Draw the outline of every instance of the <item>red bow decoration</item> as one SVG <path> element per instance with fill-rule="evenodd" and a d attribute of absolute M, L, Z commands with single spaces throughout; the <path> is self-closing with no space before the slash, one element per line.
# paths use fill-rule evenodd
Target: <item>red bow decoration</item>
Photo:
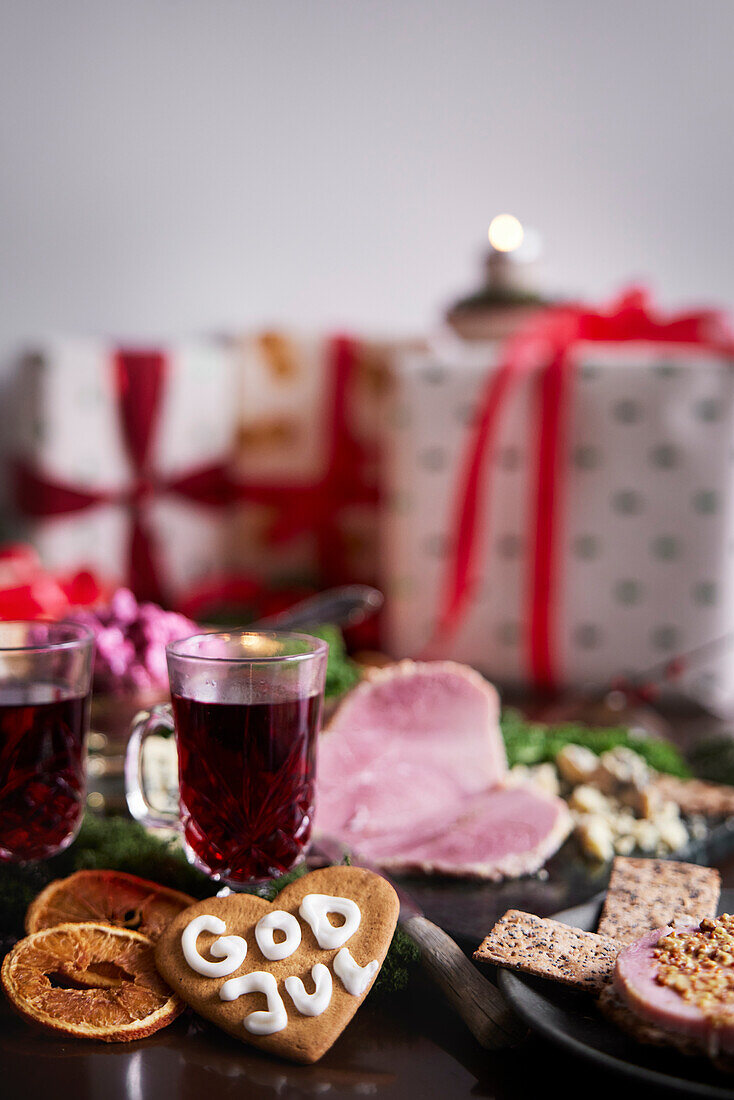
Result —
<path fill-rule="evenodd" d="M 500 418 L 507 398 L 517 382 L 529 373 L 538 374 L 539 390 L 534 509 L 530 508 L 530 574 L 527 587 L 528 663 L 535 686 L 552 690 L 557 679 L 554 663 L 554 632 L 559 592 L 557 573 L 557 535 L 563 504 L 564 487 L 559 473 L 565 446 L 570 390 L 574 368 L 572 349 L 578 342 L 651 342 L 694 346 L 727 356 L 734 355 L 734 339 L 724 317 L 716 311 L 701 311 L 667 316 L 654 312 L 643 289 L 633 287 L 605 310 L 597 312 L 581 306 L 566 305 L 544 311 L 507 342 L 499 365 L 489 376 L 459 476 L 454 527 L 455 537 L 440 599 L 438 627 L 428 652 L 437 652 L 461 625 L 478 579 L 477 562 L 486 531 L 481 509 L 488 491 Z"/>
<path fill-rule="evenodd" d="M 274 542 L 283 542 L 306 531 L 315 530 L 318 547 L 317 553 L 322 576 L 332 582 L 354 580 L 344 574 L 345 558 L 344 533 L 339 522 L 346 505 L 376 505 L 380 502 L 378 488 L 367 473 L 376 460 L 376 455 L 352 435 L 349 425 L 348 404 L 349 394 L 353 390 L 357 365 L 355 342 L 346 336 L 336 336 L 331 342 L 329 353 L 329 384 L 326 397 L 327 421 L 330 428 L 324 477 L 307 486 L 280 488 L 272 485 L 268 490 L 269 502 L 280 502 L 283 506 L 269 533 Z"/>
<path fill-rule="evenodd" d="M 91 606 L 110 595 L 111 589 L 94 574 L 84 571 L 71 574 L 53 573 L 43 569 L 37 553 L 33 547 L 21 544 L 7 544 L 0 547 L 0 620 L 27 619 L 61 619 L 74 608 Z"/>
<path fill-rule="evenodd" d="M 133 473 L 132 481 L 124 488 L 107 490 L 83 489 L 57 481 L 26 463 L 18 463 L 16 469 L 16 493 L 18 505 L 23 514 L 37 519 L 71 514 L 104 504 L 122 504 L 128 508 L 131 521 L 128 556 L 128 583 L 139 598 L 165 602 L 165 588 L 162 580 L 156 541 L 149 525 L 148 505 L 154 495 L 171 494 L 201 504 L 215 507 L 230 503 L 238 498 L 225 463 L 209 464 L 178 475 L 162 475 L 153 468 L 151 457 L 167 379 L 167 361 L 161 352 L 120 350 L 114 354 L 113 367 L 122 434 Z"/>
<path fill-rule="evenodd" d="M 273 542 L 286 540 L 304 531 L 317 531 L 321 569 L 325 577 L 335 578 L 343 567 L 344 545 L 338 514 L 345 504 L 377 502 L 377 490 L 366 474 L 371 457 L 352 436 L 348 428 L 347 399 L 356 365 L 355 342 L 343 336 L 332 339 L 329 353 L 326 419 L 330 432 L 325 476 L 310 485 L 234 482 L 228 460 L 198 467 L 181 474 L 163 475 L 154 468 L 151 458 L 168 378 L 166 355 L 156 351 L 119 351 L 114 355 L 113 366 L 122 435 L 133 473 L 132 482 L 121 488 L 105 490 L 81 488 L 61 482 L 25 462 L 16 463 L 15 488 L 18 508 L 26 517 L 41 518 L 68 515 L 106 504 L 125 505 L 129 510 L 131 522 L 128 555 L 128 584 L 139 598 L 168 603 L 171 594 L 166 592 L 156 539 L 149 523 L 150 500 L 165 493 L 215 509 L 240 501 L 272 505 L 279 512 L 267 535 Z"/>

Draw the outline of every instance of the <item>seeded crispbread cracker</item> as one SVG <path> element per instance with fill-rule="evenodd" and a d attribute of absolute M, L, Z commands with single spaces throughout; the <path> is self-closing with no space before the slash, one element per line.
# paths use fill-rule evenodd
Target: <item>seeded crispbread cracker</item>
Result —
<path fill-rule="evenodd" d="M 716 915 L 720 892 L 720 875 L 716 870 L 691 864 L 657 859 L 617 857 L 614 862 L 609 885 L 597 932 L 624 945 L 634 942 L 647 932 L 683 918 L 691 918 L 691 923 L 697 923 L 704 918 Z"/>
<path fill-rule="evenodd" d="M 668 775 L 659 775 L 654 782 L 654 787 L 666 801 L 671 801 L 677 804 L 683 813 L 693 815 L 697 814 L 706 817 L 726 817 L 734 815 L 734 788 L 726 785 L 692 779 L 682 779 Z"/>
<path fill-rule="evenodd" d="M 557 981 L 582 991 L 596 993 L 602 988 L 612 970 L 620 947 L 613 939 L 565 925 L 559 922 L 515 910 L 509 910 L 497 923 L 474 954 L 475 959 L 490 962 L 507 969 L 516 970 Z"/>

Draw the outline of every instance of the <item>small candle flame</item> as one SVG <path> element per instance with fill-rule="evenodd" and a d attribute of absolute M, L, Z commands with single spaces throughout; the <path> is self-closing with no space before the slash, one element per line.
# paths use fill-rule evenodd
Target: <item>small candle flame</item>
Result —
<path fill-rule="evenodd" d="M 491 221 L 488 232 L 489 242 L 495 250 L 502 252 L 511 252 L 517 250 L 523 242 L 524 236 L 524 229 L 519 220 L 512 214 L 503 213 L 496 216 Z"/>

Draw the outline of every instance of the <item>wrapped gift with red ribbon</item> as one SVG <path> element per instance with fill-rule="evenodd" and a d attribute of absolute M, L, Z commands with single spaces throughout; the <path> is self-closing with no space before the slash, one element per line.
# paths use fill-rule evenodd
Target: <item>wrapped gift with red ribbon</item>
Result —
<path fill-rule="evenodd" d="M 563 305 L 540 314 L 503 346 L 469 345 L 446 339 L 426 353 L 405 355 L 397 363 L 390 422 L 383 532 L 388 598 L 388 643 L 395 654 L 451 657 L 472 663 L 500 682 L 547 691 L 609 684 L 619 677 L 635 677 L 684 653 L 698 656 L 678 665 L 680 689 L 722 709 L 734 702 L 734 341 L 725 319 L 710 311 L 665 314 L 653 307 L 644 292 L 634 289 L 605 309 Z"/>
<path fill-rule="evenodd" d="M 322 335 L 277 330 L 247 334 L 229 343 L 237 359 L 240 393 L 234 473 L 241 492 L 234 542 L 237 565 L 246 576 L 259 576 L 273 583 L 306 584 L 315 587 L 341 583 L 374 581 L 377 569 L 377 513 L 379 494 L 381 412 L 392 346 L 340 334 Z"/>
<path fill-rule="evenodd" d="M 116 583 L 127 583 L 140 598 L 169 604 L 212 571 L 221 569 L 228 543 L 232 506 L 239 496 L 230 468 L 235 419 L 236 370 L 231 354 L 212 341 L 192 341 L 154 349 L 128 349 L 93 340 L 52 341 L 20 364 L 17 380 L 15 487 L 17 507 L 25 522 L 25 532 L 47 566 L 54 569 L 92 568 Z"/>
<path fill-rule="evenodd" d="M 15 493 L 26 534 L 52 569 L 91 568 L 132 589 L 138 598 L 178 607 L 220 604 L 223 594 L 244 584 L 253 589 L 252 607 L 262 606 L 256 589 L 311 589 L 341 582 L 373 580 L 376 568 L 376 512 L 378 499 L 379 411 L 386 374 L 386 348 L 343 335 L 303 337 L 269 332 L 235 339 L 189 341 L 158 349 L 129 349 L 94 340 L 57 340 L 25 360 L 19 369 Z"/>

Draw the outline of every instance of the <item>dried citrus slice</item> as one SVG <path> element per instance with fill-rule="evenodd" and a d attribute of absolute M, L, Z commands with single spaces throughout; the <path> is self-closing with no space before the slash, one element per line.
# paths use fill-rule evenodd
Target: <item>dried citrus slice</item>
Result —
<path fill-rule="evenodd" d="M 67 923 L 35 933 L 18 942 L 5 958 L 0 975 L 0 981 L 14 1008 L 28 1019 L 46 1028 L 69 1035 L 112 1042 L 140 1039 L 169 1024 L 186 1007 L 164 983 L 155 967 L 153 941 L 137 932 L 97 923 Z M 98 966 L 113 966 L 120 976 L 115 987 L 70 988 L 65 969 L 84 972 Z"/>
<path fill-rule="evenodd" d="M 92 922 L 108 923 L 140 932 L 155 941 L 170 921 L 181 911 L 193 904 L 195 899 L 187 895 L 130 874 L 107 870 L 81 870 L 66 878 L 53 881 L 41 892 L 27 910 L 25 923 L 26 931 L 31 933 L 63 923 Z"/>

